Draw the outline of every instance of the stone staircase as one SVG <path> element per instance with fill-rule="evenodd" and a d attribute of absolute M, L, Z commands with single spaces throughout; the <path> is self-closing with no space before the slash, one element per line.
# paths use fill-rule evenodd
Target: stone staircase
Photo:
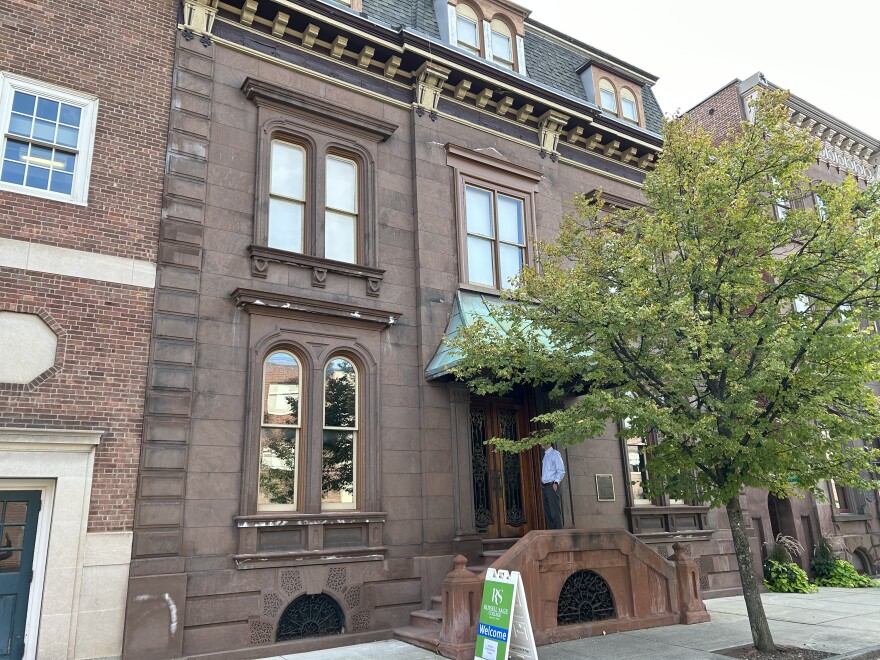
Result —
<path fill-rule="evenodd" d="M 394 629 L 394 638 L 434 652 L 438 651 L 440 632 L 443 624 L 442 597 L 438 595 L 431 598 L 431 609 L 417 610 L 410 613 L 410 625 Z M 520 539 L 483 539 L 483 549 L 476 564 L 468 565 L 467 569 L 477 575 L 481 575 L 500 557 Z"/>

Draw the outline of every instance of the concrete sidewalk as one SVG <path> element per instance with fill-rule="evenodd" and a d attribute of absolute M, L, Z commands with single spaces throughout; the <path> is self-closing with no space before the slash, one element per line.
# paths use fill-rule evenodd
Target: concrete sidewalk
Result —
<path fill-rule="evenodd" d="M 762 598 L 775 642 L 780 645 L 794 646 L 842 654 L 850 654 L 878 646 L 877 653 L 863 656 L 880 658 L 880 588 L 860 589 L 821 588 L 817 594 L 764 594 Z M 602 658 L 613 659 L 642 658 L 680 660 L 716 659 L 726 657 L 712 652 L 748 644 L 752 641 L 743 599 L 739 596 L 704 601 L 712 617 L 711 622 L 687 626 L 677 625 L 595 637 L 539 647 L 538 652 L 540 660 L 565 660 L 577 658 Z M 438 655 L 394 640 L 373 643 L 322 651 L 281 656 L 267 660 L 365 660 L 377 658 L 384 660 L 436 660 Z"/>

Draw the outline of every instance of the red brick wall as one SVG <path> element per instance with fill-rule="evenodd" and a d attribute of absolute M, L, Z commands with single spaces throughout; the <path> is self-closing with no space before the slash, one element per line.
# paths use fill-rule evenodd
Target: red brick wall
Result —
<path fill-rule="evenodd" d="M 741 108 L 737 81 L 730 84 L 690 110 L 688 114 L 693 121 L 700 124 L 715 134 L 715 143 L 722 141 L 730 132 L 739 130 L 740 124 L 744 119 Z"/>
<path fill-rule="evenodd" d="M 155 261 L 164 168 L 177 2 L 173 0 L 149 0 L 142 2 L 79 0 L 0 0 L 0 69 L 37 80 L 96 95 L 100 99 L 87 208 L 0 190 L 0 236 L 28 239 L 52 245 Z"/>
<path fill-rule="evenodd" d="M 155 262 L 162 202 L 177 6 L 176 0 L 148 0 L 144 2 L 77 0 L 0 0 L 0 66 L 5 71 L 97 96 L 99 103 L 87 207 L 51 201 L 23 194 L 0 191 L 0 236 L 115 256 Z M 66 348 L 58 370 L 34 388 L 0 389 L 0 426 L 106 430 L 96 453 L 89 523 L 89 531 L 116 531 L 132 529 L 148 360 L 154 290 L 0 267 L 0 309 L 24 311 L 45 310 L 65 332 Z"/>
<path fill-rule="evenodd" d="M 3 269 L 0 273 L 0 310 L 33 313 L 44 310 L 66 335 L 66 351 L 55 363 L 61 369 L 29 392 L 0 390 L 0 426 L 61 429 L 100 429 L 106 431 L 96 452 L 89 526 L 90 531 L 131 530 L 142 425 L 153 291 L 74 278 Z"/>

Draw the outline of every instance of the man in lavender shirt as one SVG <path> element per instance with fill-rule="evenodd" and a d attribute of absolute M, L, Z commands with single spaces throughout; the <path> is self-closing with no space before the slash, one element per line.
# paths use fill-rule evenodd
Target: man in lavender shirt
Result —
<path fill-rule="evenodd" d="M 561 529 L 563 525 L 562 517 L 561 498 L 559 491 L 559 484 L 565 475 L 565 469 L 561 455 L 551 444 L 542 445 L 544 452 L 541 477 L 543 502 L 547 529 Z"/>

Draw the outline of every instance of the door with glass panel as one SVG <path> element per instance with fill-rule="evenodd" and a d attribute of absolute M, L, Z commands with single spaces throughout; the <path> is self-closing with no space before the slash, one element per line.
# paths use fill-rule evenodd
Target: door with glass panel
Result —
<path fill-rule="evenodd" d="M 466 250 L 466 282 L 496 289 L 510 288 L 511 279 L 520 273 L 526 260 L 526 239 L 525 204 L 523 199 L 496 189 L 488 189 L 467 182 L 465 186 Z"/>
<path fill-rule="evenodd" d="M 0 660 L 19 660 L 24 656 L 25 630 L 30 587 L 33 576 L 33 559 L 41 497 L 40 491 L 0 491 Z"/>
<path fill-rule="evenodd" d="M 501 401 L 475 401 L 470 410 L 470 426 L 475 524 L 477 532 L 489 538 L 516 538 L 539 526 L 538 509 L 540 474 L 540 458 L 536 447 L 521 453 L 501 452 L 484 443 L 491 438 L 518 440 L 524 437 L 527 419 L 523 407 Z"/>

